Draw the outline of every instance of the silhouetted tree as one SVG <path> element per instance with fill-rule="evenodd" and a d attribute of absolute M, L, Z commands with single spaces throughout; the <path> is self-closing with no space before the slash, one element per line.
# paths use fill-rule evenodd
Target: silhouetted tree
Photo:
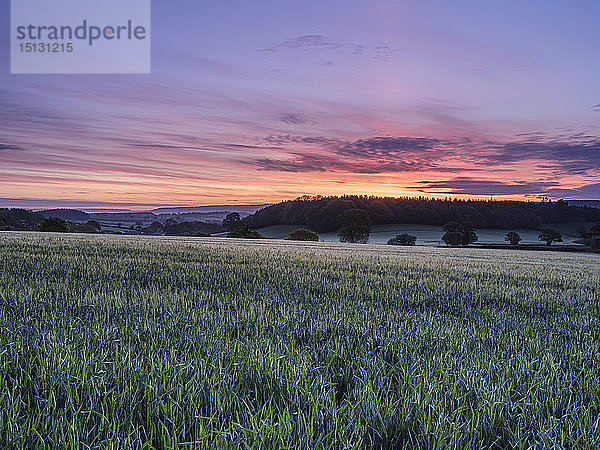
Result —
<path fill-rule="evenodd" d="M 441 239 L 449 246 L 466 246 L 477 241 L 478 239 L 475 228 L 473 226 L 470 222 L 460 222 L 452 221 L 454 222 L 449 222 L 442 226 L 442 229 L 446 232 Z"/>
<path fill-rule="evenodd" d="M 298 228 L 289 233 L 286 238 L 287 240 L 308 241 L 319 241 L 319 237 L 318 234 L 311 230 L 304 228 Z"/>
<path fill-rule="evenodd" d="M 546 242 L 546 245 L 549 246 L 554 242 L 561 242 L 563 241 L 562 236 L 562 234 L 557 231 L 553 229 L 547 229 L 543 230 L 538 236 L 539 240 L 542 241 Z"/>
<path fill-rule="evenodd" d="M 242 222 L 241 221 L 239 213 L 235 212 L 229 214 L 223 219 L 222 226 L 223 228 L 229 231 L 233 231 L 234 230 L 240 226 Z"/>
<path fill-rule="evenodd" d="M 159 222 L 156 221 L 151 223 L 149 227 L 145 228 L 144 231 L 145 234 L 156 235 L 163 235 L 164 233 L 164 225 Z"/>
<path fill-rule="evenodd" d="M 340 227 L 338 234 L 340 242 L 359 243 L 367 243 L 369 238 L 372 222 L 370 217 L 366 211 L 362 209 L 348 209 L 337 216 Z"/>
<path fill-rule="evenodd" d="M 513 231 L 509 232 L 505 236 L 504 240 L 510 242 L 510 244 L 514 246 L 518 245 L 521 240 L 522 240 L 521 236 L 517 233 Z"/>
<path fill-rule="evenodd" d="M 36 231 L 49 232 L 65 232 L 63 233 L 69 232 L 70 228 L 68 222 L 62 219 L 54 217 L 49 217 L 51 218 L 46 218 L 39 223 L 36 227 Z"/>
<path fill-rule="evenodd" d="M 389 240 L 388 239 L 387 245 L 391 245 L 414 246 L 416 242 L 417 238 L 414 236 L 407 234 L 401 234 L 396 236 L 396 237 Z"/>

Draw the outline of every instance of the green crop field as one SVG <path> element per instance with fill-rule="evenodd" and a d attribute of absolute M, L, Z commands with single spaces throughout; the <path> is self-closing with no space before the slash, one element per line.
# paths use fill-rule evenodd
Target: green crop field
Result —
<path fill-rule="evenodd" d="M 322 448 L 600 448 L 600 255 L 564 253 L 290 242 L 286 241 L 0 233 L 0 448 L 16 448 Z"/>
<path fill-rule="evenodd" d="M 369 243 L 378 244 L 386 244 L 388 240 L 399 234 L 407 233 L 417 237 L 416 246 L 445 246 L 442 237 L 444 232 L 440 226 L 412 224 L 391 224 L 389 225 L 374 225 L 369 236 Z M 527 230 L 523 229 L 511 230 L 482 229 L 477 231 L 478 243 L 497 244 L 506 244 L 505 235 L 512 230 L 518 232 L 522 238 L 521 244 L 533 244 L 544 245 L 538 238 L 540 230 Z M 554 246 L 573 245 L 580 238 L 577 232 L 578 223 L 567 223 L 563 224 L 553 224 L 548 226 L 559 230 L 563 235 L 563 242 L 553 244 Z M 290 225 L 275 225 L 258 229 L 261 234 L 270 239 L 284 239 L 293 230 L 300 226 Z M 319 233 L 320 240 L 326 242 L 339 242 L 338 232 Z M 586 227 L 590 228 L 593 224 L 587 222 Z"/>

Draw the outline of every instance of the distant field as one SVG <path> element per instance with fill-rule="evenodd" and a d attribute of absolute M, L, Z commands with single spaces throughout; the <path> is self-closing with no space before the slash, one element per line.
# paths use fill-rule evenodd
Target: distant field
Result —
<path fill-rule="evenodd" d="M 600 440 L 600 255 L 367 245 L 254 240 L 0 233 L 0 448 L 68 447 L 73 448 L 401 448 L 599 448 Z"/>
<path fill-rule="evenodd" d="M 368 243 L 381 244 L 386 244 L 388 240 L 399 234 L 407 233 L 417 237 L 416 245 L 432 246 L 445 245 L 441 239 L 444 233 L 439 226 L 408 224 L 395 224 L 391 225 L 374 225 Z M 540 244 L 538 237 L 539 231 L 533 230 L 502 230 L 485 229 L 476 231 L 480 243 L 490 243 L 505 244 L 504 237 L 508 231 L 517 231 L 522 238 L 521 244 Z M 272 239 L 283 239 L 298 226 L 288 225 L 277 225 L 257 230 L 266 237 Z M 558 224 L 552 226 L 563 233 L 563 243 L 553 245 L 561 245 L 573 244 L 574 240 L 578 239 L 577 232 L 577 224 Z M 328 242 L 338 242 L 339 239 L 336 232 L 319 234 L 321 241 Z"/>

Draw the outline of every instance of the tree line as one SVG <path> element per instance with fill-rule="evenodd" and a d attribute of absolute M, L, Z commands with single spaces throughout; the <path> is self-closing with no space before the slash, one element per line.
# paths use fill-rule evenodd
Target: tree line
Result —
<path fill-rule="evenodd" d="M 41 212 L 37 212 L 16 208 L 0 208 L 0 231 L 33 231 L 56 232 L 91 233 L 105 233 L 110 232 L 115 233 L 115 231 L 107 231 L 116 228 L 132 234 L 187 236 L 203 236 L 223 230 L 219 224 L 196 221 L 186 221 L 180 222 L 171 218 L 165 221 L 165 223 L 155 222 L 146 227 L 133 225 L 126 227 L 121 224 L 113 225 L 104 225 L 95 220 L 89 220 L 84 223 L 73 222 L 60 217 L 49 216 Z M 71 210 L 55 210 L 63 216 Z M 74 220 L 82 218 L 75 215 L 79 211 L 72 211 Z"/>
<path fill-rule="evenodd" d="M 441 226 L 453 222 L 469 222 L 475 227 L 481 229 L 491 228 L 498 229 L 541 229 L 545 224 L 563 222 L 600 222 L 600 208 L 571 206 L 564 200 L 541 202 L 464 200 L 456 199 L 402 198 L 362 196 L 318 197 L 301 197 L 297 199 L 276 204 L 262 209 L 244 219 L 248 226 L 255 229 L 281 224 L 302 226 L 319 233 L 336 231 L 339 227 L 338 216 L 347 210 L 358 209 L 364 210 L 370 217 L 373 225 L 394 224 L 417 224 Z"/>

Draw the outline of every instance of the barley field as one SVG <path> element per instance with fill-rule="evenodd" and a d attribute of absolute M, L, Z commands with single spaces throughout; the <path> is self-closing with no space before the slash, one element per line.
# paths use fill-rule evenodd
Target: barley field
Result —
<path fill-rule="evenodd" d="M 64 235 L 0 232 L 0 448 L 246 448 L 599 448 L 600 440 L 600 255 L 498 250 L 426 248 L 255 240 Z"/>

